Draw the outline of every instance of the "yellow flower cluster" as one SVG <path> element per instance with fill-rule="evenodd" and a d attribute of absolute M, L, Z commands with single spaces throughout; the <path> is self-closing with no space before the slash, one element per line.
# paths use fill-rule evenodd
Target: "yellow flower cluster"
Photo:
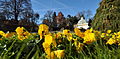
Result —
<path fill-rule="evenodd" d="M 89 30 L 84 31 L 86 32 L 82 32 L 77 28 L 74 29 L 76 35 L 84 39 L 83 43 L 89 44 L 95 41 L 96 41 L 95 34 L 93 32 L 92 28 Z"/>
<path fill-rule="evenodd" d="M 5 34 L 3 31 L 0 31 L 0 40 L 2 40 L 2 35 L 4 38 Z"/>
<path fill-rule="evenodd" d="M 40 39 L 42 39 L 44 35 L 45 35 L 49 34 L 49 27 L 47 25 L 43 24 L 42 23 L 39 27 L 38 34 L 40 35 Z"/>
<path fill-rule="evenodd" d="M 70 33 L 70 30 L 65 29 L 64 31 L 63 29 L 63 36 L 66 37 L 67 37 L 68 41 L 71 41 L 73 39 L 72 35 L 74 34 Z"/>
<path fill-rule="evenodd" d="M 70 30 L 65 29 L 64 31 L 63 29 L 63 34 L 66 35 L 68 35 L 70 32 Z"/>
<path fill-rule="evenodd" d="M 64 58 L 65 54 L 65 53 L 67 50 L 65 49 L 72 50 L 70 49 L 68 48 L 72 48 L 74 47 L 77 52 L 80 53 L 84 46 L 86 45 L 93 44 L 91 43 L 95 42 L 99 40 L 101 40 L 105 41 L 105 43 L 110 45 L 115 44 L 116 44 L 120 45 L 120 31 L 115 33 L 114 31 L 114 33 L 110 30 L 107 31 L 103 33 L 103 32 L 98 31 L 91 29 L 93 28 L 89 29 L 88 29 L 84 32 L 81 31 L 77 28 L 74 29 L 74 32 L 71 32 L 71 31 L 67 29 L 63 30 L 63 32 L 59 31 L 59 32 L 52 33 L 54 32 L 50 33 L 49 31 L 49 27 L 47 25 L 43 24 L 42 24 L 39 26 L 38 33 L 30 33 L 26 30 L 25 29 L 24 27 L 17 27 L 15 31 L 17 32 L 4 33 L 3 31 L 0 31 L 0 40 L 3 40 L 3 38 L 11 38 L 13 36 L 17 37 L 19 40 L 30 39 L 32 35 L 36 37 L 37 34 L 37 38 L 34 39 L 39 39 L 39 37 L 41 41 L 41 39 L 44 40 L 44 41 L 45 42 L 41 43 L 44 49 L 45 54 L 46 58 L 51 59 L 60 59 Z M 64 48 L 61 48 L 62 47 Z"/>
<path fill-rule="evenodd" d="M 17 33 L 12 32 L 8 33 L 4 33 L 3 31 L 0 31 L 0 37 L 1 35 L 0 39 L 1 41 L 3 37 L 8 38 L 9 38 L 16 34 Z"/>
<path fill-rule="evenodd" d="M 60 38 L 63 37 L 61 38 L 66 38 L 69 42 L 74 41 L 74 43 L 73 43 L 76 48 L 76 49 L 79 53 L 82 49 L 84 45 L 84 43 L 89 44 L 95 41 L 96 41 L 95 36 L 95 34 L 94 34 L 92 29 L 88 30 L 84 32 L 82 32 L 77 28 L 74 29 L 75 33 L 71 33 L 70 34 L 70 30 L 64 29 L 66 30 L 63 30 L 62 34 L 61 32 L 55 33 L 49 33 L 48 26 L 44 24 L 41 24 L 39 27 L 39 28 L 38 32 L 41 37 L 39 38 L 42 39 L 44 35 L 44 40 L 43 44 L 44 50 L 47 55 L 47 58 L 53 58 L 54 59 L 53 54 L 55 56 L 56 55 L 57 57 L 58 58 L 62 57 L 58 55 L 58 56 L 54 53 L 56 52 L 52 51 L 51 50 L 52 47 L 56 47 L 57 45 L 56 41 L 58 40 L 58 43 L 64 41 Z M 76 39 L 74 38 L 73 38 L 73 35 L 75 34 L 80 37 L 84 40 L 83 43 L 79 42 L 76 37 Z"/>
<path fill-rule="evenodd" d="M 57 44 L 56 43 L 56 42 L 51 35 L 45 35 L 45 39 L 43 43 L 43 47 L 45 52 L 47 55 L 46 57 L 49 59 L 55 59 L 55 56 L 57 56 L 57 58 L 62 58 L 64 55 L 64 50 L 51 51 L 51 45 L 53 44 L 55 48 Z"/>
<path fill-rule="evenodd" d="M 109 45 L 116 44 L 120 45 L 120 31 L 116 33 L 107 34 L 111 36 L 110 37 L 106 43 L 107 44 L 111 44 Z"/>
<path fill-rule="evenodd" d="M 60 59 L 64 57 L 64 50 L 55 50 L 57 51 L 53 51 L 58 58 Z"/>
<path fill-rule="evenodd" d="M 82 38 L 85 36 L 83 32 L 82 32 L 77 28 L 75 28 L 74 31 L 76 35 Z"/>
<path fill-rule="evenodd" d="M 17 27 L 16 30 L 15 30 L 18 36 L 18 39 L 21 40 L 27 39 L 30 34 L 29 32 L 24 29 L 24 27 Z"/>
<path fill-rule="evenodd" d="M 43 45 L 44 50 L 47 55 L 46 58 L 51 59 L 55 59 L 55 57 L 60 58 L 62 58 L 64 54 L 64 50 L 61 50 L 51 51 L 51 46 L 56 47 L 57 45 L 56 41 L 54 40 L 60 36 L 60 34 L 59 33 L 54 35 L 51 35 L 51 33 L 49 33 L 49 29 L 47 25 L 43 24 L 42 23 L 39 27 L 38 34 L 40 35 L 40 39 L 43 39 L 44 36 L 44 41 L 42 45 Z"/>
<path fill-rule="evenodd" d="M 58 59 L 56 58 L 62 59 L 63 58 L 65 53 L 64 50 L 58 50 L 50 52 L 50 55 L 47 55 L 46 58 L 51 59 Z"/>

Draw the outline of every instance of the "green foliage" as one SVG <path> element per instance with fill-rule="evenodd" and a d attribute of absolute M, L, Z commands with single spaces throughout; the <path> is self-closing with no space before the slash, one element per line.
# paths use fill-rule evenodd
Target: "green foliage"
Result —
<path fill-rule="evenodd" d="M 97 13 L 95 14 L 94 19 L 92 22 L 92 25 L 93 29 L 98 30 L 100 30 L 104 32 L 105 31 L 110 29 L 111 30 L 116 32 L 120 30 L 120 0 L 102 0 L 102 2 L 100 4 L 99 8 L 97 9 Z"/>
<path fill-rule="evenodd" d="M 80 20 L 76 18 L 78 17 L 75 16 L 73 17 L 69 17 L 68 20 L 73 24 L 71 25 L 78 24 L 76 23 Z"/>
<path fill-rule="evenodd" d="M 41 40 L 36 40 L 35 37 L 37 36 L 31 36 L 29 39 L 21 40 L 18 39 L 17 36 L 13 36 L 15 37 L 7 38 L 3 38 L 3 40 L 0 40 L 0 59 L 24 59 L 35 58 L 42 55 L 44 56 L 43 53 L 43 51 L 41 47 L 42 47 L 42 43 Z"/>
<path fill-rule="evenodd" d="M 16 38 L 18 37 L 14 36 L 8 39 L 9 38 L 5 38 L 2 40 L 0 40 L 0 59 L 15 59 L 13 58 L 18 59 L 31 59 L 29 58 L 36 59 L 45 59 L 45 54 L 42 46 L 43 40 L 44 39 L 40 40 L 36 40 L 36 37 L 38 37 L 38 35 L 34 36 L 32 36 L 28 39 L 26 39 L 22 41 Z M 58 49 L 65 49 L 65 54 L 64 58 L 67 59 L 119 59 L 120 57 L 119 58 L 120 54 L 120 47 L 116 45 L 106 45 L 104 40 L 102 39 L 98 40 L 95 42 L 91 44 L 85 44 L 84 48 L 83 46 L 83 51 L 82 49 L 79 53 L 76 51 L 76 47 L 71 43 L 74 41 L 67 41 L 67 38 L 59 37 L 62 39 L 63 39 L 61 43 L 56 43 L 60 45 L 59 46 L 55 48 Z M 78 40 L 81 40 L 78 42 L 82 42 L 81 39 L 82 41 L 82 39 L 75 35 L 73 35 L 74 38 L 78 38 Z"/>

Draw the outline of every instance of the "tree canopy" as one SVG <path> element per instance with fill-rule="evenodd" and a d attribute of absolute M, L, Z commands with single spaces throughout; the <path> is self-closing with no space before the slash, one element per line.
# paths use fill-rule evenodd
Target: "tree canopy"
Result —
<path fill-rule="evenodd" d="M 102 0 L 98 9 L 97 8 L 97 13 L 95 14 L 94 19 L 92 22 L 92 27 L 96 30 L 107 31 L 105 30 L 119 31 L 120 29 L 120 0 Z"/>
<path fill-rule="evenodd" d="M 12 31 L 16 29 L 16 27 L 21 26 L 26 28 L 27 30 L 32 31 L 36 31 L 35 27 L 37 27 L 37 22 L 38 24 L 37 20 L 38 20 L 40 15 L 39 14 L 34 12 L 32 8 L 31 1 L 32 0 L 0 0 L 0 30 L 7 31 Z"/>
<path fill-rule="evenodd" d="M 0 3 L 0 14 L 5 16 L 7 20 L 12 20 L 10 19 L 19 20 L 24 19 L 31 20 L 36 18 L 34 18 L 37 14 L 36 15 L 32 9 L 31 0 L 1 0 Z"/>

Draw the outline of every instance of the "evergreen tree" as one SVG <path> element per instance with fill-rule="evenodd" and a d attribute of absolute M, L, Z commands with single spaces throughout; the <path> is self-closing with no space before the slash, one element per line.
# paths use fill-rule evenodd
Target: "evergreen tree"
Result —
<path fill-rule="evenodd" d="M 107 30 L 111 30 L 117 32 L 115 31 L 120 31 L 120 0 L 102 0 L 98 9 L 97 8 L 97 12 L 95 16 L 94 15 L 94 20 L 92 21 L 92 25 L 93 29 L 98 30 L 104 31 L 103 32 Z"/>

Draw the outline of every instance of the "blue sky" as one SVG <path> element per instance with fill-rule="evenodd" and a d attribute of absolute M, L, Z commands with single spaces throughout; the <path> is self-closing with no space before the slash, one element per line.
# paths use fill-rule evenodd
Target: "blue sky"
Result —
<path fill-rule="evenodd" d="M 99 6 L 99 4 L 101 0 L 31 0 L 32 4 L 32 7 L 34 11 L 35 12 L 40 14 L 40 17 L 41 19 L 48 10 L 52 10 L 58 13 L 59 12 L 61 11 L 65 16 L 65 17 L 69 14 L 73 16 L 77 14 L 79 12 L 85 10 L 85 11 L 90 10 L 92 11 L 93 17 L 96 12 L 96 10 Z"/>

